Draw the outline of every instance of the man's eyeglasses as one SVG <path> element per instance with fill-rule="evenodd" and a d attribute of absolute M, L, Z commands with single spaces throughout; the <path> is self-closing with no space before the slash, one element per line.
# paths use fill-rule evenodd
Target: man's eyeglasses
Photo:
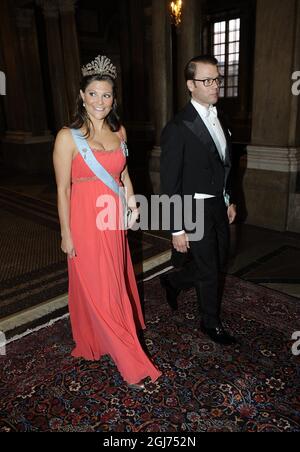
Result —
<path fill-rule="evenodd" d="M 213 85 L 214 81 L 218 87 L 222 86 L 224 82 L 224 78 L 222 77 L 216 77 L 218 78 L 197 79 L 193 79 L 193 81 L 197 81 L 202 82 L 205 87 L 209 87 Z"/>

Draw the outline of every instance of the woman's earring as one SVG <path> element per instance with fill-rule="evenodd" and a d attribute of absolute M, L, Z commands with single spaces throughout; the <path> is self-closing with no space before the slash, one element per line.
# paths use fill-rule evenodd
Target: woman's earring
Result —
<path fill-rule="evenodd" d="M 86 106 L 86 104 L 84 102 L 83 105 L 84 109 Z"/>

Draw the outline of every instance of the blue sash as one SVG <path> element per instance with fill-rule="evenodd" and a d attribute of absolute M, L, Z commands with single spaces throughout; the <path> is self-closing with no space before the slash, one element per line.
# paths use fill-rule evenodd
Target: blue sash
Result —
<path fill-rule="evenodd" d="M 97 177 L 99 179 L 115 193 L 120 197 L 122 202 L 124 213 L 124 224 L 125 228 L 127 227 L 128 217 L 128 211 L 126 197 L 124 188 L 119 186 L 113 177 L 107 171 L 98 161 L 94 155 L 87 141 L 84 137 L 79 129 L 70 129 L 75 142 L 79 152 L 83 158 L 85 162 L 90 169 Z M 125 156 L 127 156 L 128 152 L 126 143 L 122 140 L 121 146 Z"/>

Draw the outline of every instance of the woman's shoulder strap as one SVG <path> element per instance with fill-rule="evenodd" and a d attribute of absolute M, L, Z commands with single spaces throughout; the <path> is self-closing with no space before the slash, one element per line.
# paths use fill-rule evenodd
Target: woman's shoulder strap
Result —
<path fill-rule="evenodd" d="M 128 147 L 124 136 L 122 130 L 122 128 L 121 127 L 117 133 L 121 141 L 121 147 L 123 151 L 125 157 L 128 157 L 129 153 L 128 151 Z"/>

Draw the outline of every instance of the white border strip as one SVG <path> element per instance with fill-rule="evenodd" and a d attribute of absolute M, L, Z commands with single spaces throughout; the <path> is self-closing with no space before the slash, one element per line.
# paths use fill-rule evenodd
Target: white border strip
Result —
<path fill-rule="evenodd" d="M 21 339 L 26 336 L 38 331 L 46 328 L 47 327 L 51 326 L 61 320 L 69 317 L 69 313 L 65 314 L 65 315 L 55 319 L 53 319 L 47 323 L 35 328 L 26 330 L 26 332 L 22 333 L 22 334 L 14 336 L 13 338 L 9 339 L 6 341 L 6 345 L 7 345 L 20 339 Z"/>

